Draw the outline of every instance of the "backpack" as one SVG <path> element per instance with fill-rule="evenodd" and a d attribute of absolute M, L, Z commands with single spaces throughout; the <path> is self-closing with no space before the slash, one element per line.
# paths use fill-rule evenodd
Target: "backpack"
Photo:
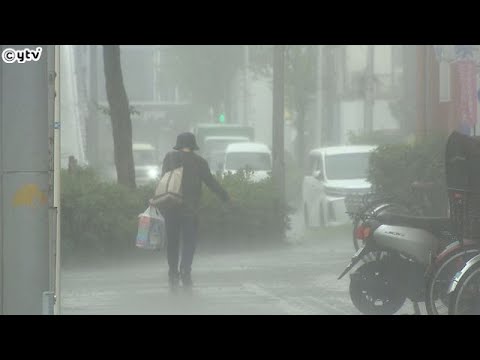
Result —
<path fill-rule="evenodd" d="M 182 184 L 183 172 L 183 165 L 171 171 L 165 173 L 164 175 L 160 180 L 155 191 L 155 194 L 150 203 L 160 209 L 169 209 L 179 207 L 183 204 Z"/>

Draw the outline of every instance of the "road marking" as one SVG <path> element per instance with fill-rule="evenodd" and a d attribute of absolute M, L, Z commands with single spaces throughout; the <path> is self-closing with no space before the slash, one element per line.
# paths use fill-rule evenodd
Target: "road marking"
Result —
<path fill-rule="evenodd" d="M 302 306 L 299 306 L 288 301 L 276 295 L 262 287 L 258 285 L 251 283 L 244 283 L 243 286 L 244 289 L 253 293 L 258 296 L 266 297 L 276 302 L 276 305 L 283 311 L 290 315 L 308 315 L 312 313 L 307 310 Z"/>
<path fill-rule="evenodd" d="M 353 312 L 349 312 L 342 309 L 334 305 L 321 300 L 320 299 L 313 296 L 308 296 L 304 297 L 315 303 L 326 309 L 329 314 L 333 311 L 342 315 L 350 315 L 354 314 Z M 336 299 L 337 302 L 341 299 Z"/>

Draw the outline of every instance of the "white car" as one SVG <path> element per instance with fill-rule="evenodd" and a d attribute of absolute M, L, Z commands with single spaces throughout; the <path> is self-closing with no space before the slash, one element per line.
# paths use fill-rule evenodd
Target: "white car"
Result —
<path fill-rule="evenodd" d="M 158 178 L 161 172 L 157 155 L 156 149 L 150 144 L 134 143 L 132 147 L 133 153 L 135 172 L 136 181 L 137 185 L 143 185 L 155 180 Z"/>
<path fill-rule="evenodd" d="M 305 224 L 307 228 L 316 227 L 326 227 L 349 223 L 350 219 L 346 212 L 345 199 L 346 194 L 364 194 L 370 192 L 371 185 L 367 180 L 370 153 L 377 147 L 373 146 L 339 146 L 314 149 L 309 153 L 310 167 L 310 174 L 304 177 L 302 190 L 303 194 L 303 204 Z"/>
<path fill-rule="evenodd" d="M 225 157 L 223 169 L 223 173 L 235 173 L 239 170 L 247 168 L 247 167 L 253 171 L 251 179 L 254 182 L 259 182 L 269 177 L 272 169 L 272 156 L 271 151 L 267 145 L 261 143 L 247 142 L 243 142 L 241 143 L 235 143 L 228 145 L 228 146 L 225 152 Z"/>
<path fill-rule="evenodd" d="M 157 180 L 161 172 L 161 162 L 159 162 L 156 150 L 151 144 L 141 143 L 134 143 L 132 147 L 134 164 L 136 185 L 144 185 L 150 182 Z M 117 182 L 117 173 L 115 164 L 111 163 L 103 166 L 99 171 L 101 177 L 104 181 L 113 182 Z"/>

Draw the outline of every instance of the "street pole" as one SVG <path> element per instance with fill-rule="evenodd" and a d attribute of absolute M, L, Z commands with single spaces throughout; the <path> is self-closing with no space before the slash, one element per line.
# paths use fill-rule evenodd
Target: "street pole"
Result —
<path fill-rule="evenodd" d="M 429 45 L 424 45 L 425 58 L 424 62 L 425 90 L 425 111 L 424 128 L 424 132 L 423 136 L 426 136 L 428 130 L 431 125 L 431 112 L 430 101 L 431 103 L 430 94 L 430 76 L 428 63 L 429 59 Z"/>
<path fill-rule="evenodd" d="M 338 143 L 337 142 L 336 132 L 334 130 L 335 125 L 334 123 L 336 119 L 335 116 L 336 90 L 336 82 L 334 70 L 335 66 L 334 59 L 334 50 L 332 45 L 326 45 L 323 52 L 324 60 L 322 64 L 322 70 L 324 83 L 323 87 L 324 91 L 323 109 L 322 113 L 323 117 L 322 121 L 321 146 L 327 146 Z"/>
<path fill-rule="evenodd" d="M 248 78 L 249 56 L 249 50 L 248 45 L 244 45 L 244 109 L 243 114 L 244 112 L 243 122 L 246 127 L 249 123 L 248 112 Z"/>
<path fill-rule="evenodd" d="M 272 173 L 274 185 L 280 196 L 280 203 L 281 205 L 285 204 L 285 174 L 284 151 L 284 81 L 285 45 L 275 45 L 273 49 L 273 108 L 272 131 L 272 140 L 273 166 Z"/>
<path fill-rule="evenodd" d="M 324 120 L 323 111 L 324 84 L 323 81 L 323 49 L 324 45 L 317 45 L 317 66 L 316 70 L 317 82 L 316 110 L 316 120 L 314 123 L 315 132 L 314 139 L 314 143 L 312 143 L 312 146 L 316 146 L 321 144 L 322 128 L 322 124 Z"/>
<path fill-rule="evenodd" d="M 51 290 L 50 275 L 49 201 L 51 197 L 50 178 L 50 128 L 53 124 L 49 107 L 51 97 L 48 58 L 53 46 L 39 45 L 1 45 L 1 52 L 8 48 L 18 51 L 42 49 L 39 60 L 31 61 L 6 63 L 0 59 L 1 92 L 0 137 L 0 159 L 1 244 L 2 248 L 0 273 L 1 285 L 1 314 L 28 314 L 39 315 L 44 313 L 44 293 Z"/>
<path fill-rule="evenodd" d="M 55 235 L 56 233 L 55 252 L 55 285 L 54 290 L 55 296 L 54 315 L 61 315 L 61 288 L 60 284 L 61 252 L 61 225 L 60 221 L 61 217 L 60 196 L 61 154 L 61 136 L 60 101 L 61 101 L 60 96 L 60 56 L 61 46 L 56 44 L 55 49 L 55 71 L 56 75 L 55 80 L 55 91 L 54 114 L 54 186 L 54 196 L 53 205 L 56 210 Z"/>
<path fill-rule="evenodd" d="M 53 45 L 48 45 L 48 51 L 45 55 L 47 56 L 48 80 L 48 114 L 49 160 L 49 174 L 48 193 L 49 215 L 49 286 L 48 291 L 44 291 L 42 315 L 54 315 L 54 308 L 56 283 L 57 243 L 57 231 L 58 211 L 59 205 L 55 193 L 58 187 L 57 182 L 57 177 L 59 174 L 59 170 L 56 165 L 58 155 L 57 150 L 59 144 L 55 142 L 58 130 L 55 122 L 56 116 L 56 99 L 57 91 L 56 87 L 57 79 L 56 67 L 57 57 L 57 46 Z"/>
<path fill-rule="evenodd" d="M 417 97 L 418 93 L 417 80 L 418 67 L 417 62 L 417 46 L 413 45 L 402 45 L 402 52 L 404 68 L 403 77 L 403 98 L 405 99 L 404 106 L 405 115 L 401 117 L 403 121 L 401 127 L 405 136 L 415 133 L 416 129 L 415 126 L 417 115 Z"/>
<path fill-rule="evenodd" d="M 367 45 L 367 61 L 365 81 L 365 96 L 364 119 L 364 133 L 368 134 L 373 131 L 373 119 L 374 97 L 374 45 Z"/>
<path fill-rule="evenodd" d="M 89 45 L 89 88 L 88 105 L 89 113 L 87 119 L 87 144 L 88 158 L 89 162 L 94 168 L 98 168 L 99 150 L 99 131 L 97 102 L 98 100 L 98 77 L 97 64 L 98 66 L 97 57 L 97 45 Z"/>
<path fill-rule="evenodd" d="M 4 274 L 4 257 L 3 253 L 4 235 L 4 219 L 3 214 L 4 200 L 3 202 L 4 194 L 4 190 L 3 180 L 4 176 L 3 155 L 3 123 L 4 119 L 3 112 L 3 105 L 4 99 L 3 90 L 4 86 L 3 75 L 3 68 L 4 62 L 0 59 L 0 80 L 1 84 L 0 89 L 0 104 L 2 107 L 0 110 L 0 249 L 2 249 L 2 253 L 0 255 L 0 314 L 4 315 L 4 280 L 3 282 Z M 4 47 L 0 45 L 0 49 L 3 54 Z"/>

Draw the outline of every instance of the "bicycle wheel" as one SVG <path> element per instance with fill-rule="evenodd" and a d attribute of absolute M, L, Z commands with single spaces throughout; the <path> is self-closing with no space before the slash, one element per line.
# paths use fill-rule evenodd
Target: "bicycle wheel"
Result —
<path fill-rule="evenodd" d="M 449 303 L 449 315 L 480 315 L 480 262 L 478 262 L 470 267 L 460 278 L 454 292 L 451 295 Z"/>
<path fill-rule="evenodd" d="M 459 248 L 455 250 L 439 263 L 435 267 L 427 279 L 426 294 L 426 301 L 425 299 L 427 313 L 430 315 L 448 315 L 449 299 L 447 292 L 451 281 L 457 272 L 461 270 L 465 265 L 467 261 L 480 253 L 480 248 L 476 247 L 477 248 Z"/>

